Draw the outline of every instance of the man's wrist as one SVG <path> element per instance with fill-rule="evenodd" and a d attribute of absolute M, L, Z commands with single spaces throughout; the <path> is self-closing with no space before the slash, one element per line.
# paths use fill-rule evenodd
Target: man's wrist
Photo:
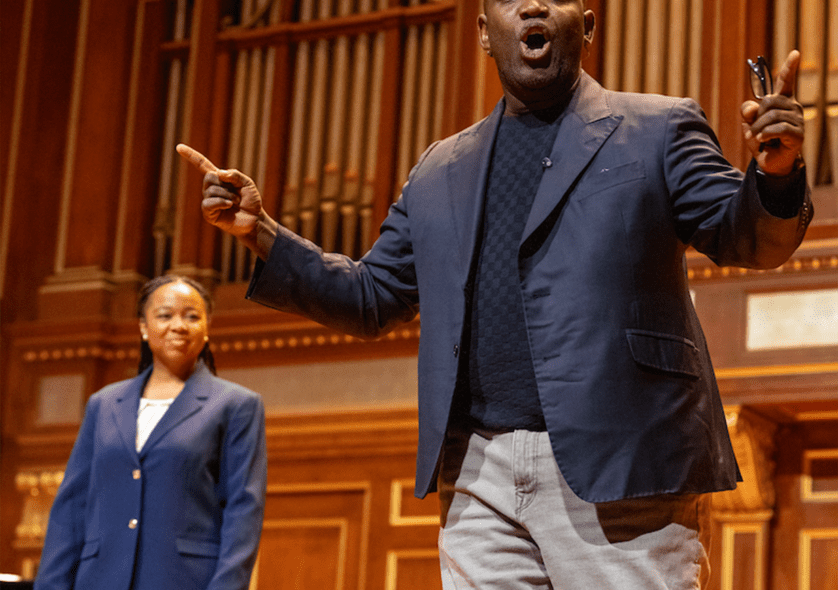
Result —
<path fill-rule="evenodd" d="M 756 168 L 757 174 L 767 177 L 774 178 L 789 178 L 798 173 L 801 169 L 805 167 L 805 161 L 799 151 L 789 170 L 776 173 L 768 172 L 764 170 L 757 164 Z"/>
<path fill-rule="evenodd" d="M 772 176 L 761 170 L 754 160 L 753 164 L 757 187 L 763 207 L 772 215 L 783 219 L 787 219 L 798 215 L 801 207 L 805 201 L 805 189 L 806 183 L 805 166 L 801 157 L 797 158 L 793 170 L 788 174 L 781 176 Z"/>
<path fill-rule="evenodd" d="M 267 260 L 276 239 L 278 226 L 277 222 L 265 213 L 263 211 L 257 222 L 255 230 L 255 236 L 252 249 L 260 259 Z"/>

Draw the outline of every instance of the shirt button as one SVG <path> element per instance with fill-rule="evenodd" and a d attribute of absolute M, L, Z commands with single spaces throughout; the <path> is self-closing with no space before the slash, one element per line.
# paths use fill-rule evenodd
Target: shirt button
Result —
<path fill-rule="evenodd" d="M 136 529 L 138 525 L 138 520 L 136 519 L 131 519 L 129 522 L 128 527 L 131 529 Z"/>
<path fill-rule="evenodd" d="M 552 166 L 552 162 L 550 158 L 546 157 L 542 159 L 541 163 L 544 168 L 549 168 Z"/>
<path fill-rule="evenodd" d="M 140 479 L 141 473 L 139 469 L 136 469 L 132 471 L 132 475 L 133 479 L 137 480 Z"/>

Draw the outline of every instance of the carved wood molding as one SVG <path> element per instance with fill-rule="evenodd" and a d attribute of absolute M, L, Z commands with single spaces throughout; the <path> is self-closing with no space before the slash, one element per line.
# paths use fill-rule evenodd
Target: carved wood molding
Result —
<path fill-rule="evenodd" d="M 692 251 L 687 254 L 688 269 L 687 273 L 689 281 L 696 282 L 711 280 L 745 278 L 766 275 L 776 275 L 791 276 L 833 273 L 838 269 L 838 239 L 805 241 L 792 258 L 778 268 L 771 270 L 759 270 L 716 266 L 702 254 Z"/>
<path fill-rule="evenodd" d="M 269 458 L 275 457 L 281 461 L 316 458 L 320 459 L 370 457 L 402 455 L 415 456 L 418 439 L 418 414 L 416 409 L 380 409 L 278 416 L 269 416 L 266 420 L 266 434 Z"/>
<path fill-rule="evenodd" d="M 715 516 L 721 520 L 745 518 L 749 520 L 763 521 L 770 517 L 775 505 L 775 491 L 773 479 L 775 465 L 774 454 L 776 449 L 774 437 L 777 427 L 775 423 L 743 407 L 728 407 L 726 411 L 727 423 L 735 453 L 743 479 L 734 490 L 712 494 L 712 508 Z"/>
<path fill-rule="evenodd" d="M 30 470 L 18 472 L 15 477 L 15 486 L 18 492 L 24 496 L 21 520 L 15 527 L 13 546 L 17 549 L 40 549 L 43 545 L 49 517 L 49 512 L 59 486 L 63 478 L 64 472 L 60 469 L 45 469 L 43 470 Z"/>
<path fill-rule="evenodd" d="M 385 353 L 402 354 L 404 350 L 417 347 L 420 333 L 419 319 L 414 320 L 372 342 L 337 332 L 312 321 L 298 318 L 285 322 L 276 322 L 276 315 L 270 316 L 275 321 L 266 324 L 264 314 L 231 314 L 228 318 L 219 312 L 213 319 L 210 344 L 212 350 L 226 366 L 239 366 L 242 359 L 265 353 L 272 364 L 297 360 L 302 356 L 318 357 L 328 351 L 338 357 L 345 355 L 353 357 L 366 356 L 378 357 Z M 17 349 L 21 361 L 25 364 L 94 359 L 112 362 L 136 362 L 139 356 L 139 338 L 135 320 L 128 322 L 90 324 L 68 323 L 64 325 L 55 324 L 19 323 L 13 327 L 13 348 Z"/>

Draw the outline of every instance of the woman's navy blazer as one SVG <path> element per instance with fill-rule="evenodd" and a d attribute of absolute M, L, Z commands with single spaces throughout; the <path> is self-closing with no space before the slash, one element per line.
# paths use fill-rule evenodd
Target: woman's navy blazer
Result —
<path fill-rule="evenodd" d="M 51 512 L 35 587 L 39 590 L 247 590 L 261 534 L 266 484 L 266 452 L 264 406 L 259 394 L 214 376 L 201 361 L 138 454 L 135 446 L 138 405 L 152 367 L 132 379 L 107 386 L 89 398 L 84 419 Z"/>

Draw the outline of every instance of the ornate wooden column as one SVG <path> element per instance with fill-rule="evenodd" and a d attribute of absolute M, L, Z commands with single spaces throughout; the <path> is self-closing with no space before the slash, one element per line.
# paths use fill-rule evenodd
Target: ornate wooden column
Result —
<path fill-rule="evenodd" d="M 773 480 L 776 424 L 745 408 L 733 407 L 726 410 L 729 431 L 743 480 L 734 491 L 715 493 L 712 498 L 713 539 L 710 552 L 711 572 L 721 590 L 765 590 L 769 564 L 770 527 L 769 523 L 774 514 L 775 496 Z"/>
<path fill-rule="evenodd" d="M 123 150 L 121 160 L 118 192 L 111 200 L 116 203 L 116 220 L 113 257 L 112 280 L 116 286 L 115 316 L 132 315 L 136 292 L 139 285 L 155 273 L 148 253 L 152 251 L 153 199 L 159 188 L 159 163 L 162 147 L 163 110 L 163 69 L 159 49 L 163 41 L 167 25 L 166 0 L 139 0 L 136 7 L 133 29 L 133 44 L 130 61 Z"/>
<path fill-rule="evenodd" d="M 184 142 L 205 153 L 209 153 L 211 129 L 205 122 L 212 119 L 213 94 L 216 58 L 216 38 L 219 25 L 219 0 L 196 0 L 193 6 L 184 96 L 182 137 L 177 138 L 177 142 Z M 196 213 L 200 208 L 202 174 L 176 155 L 172 146 L 163 146 L 164 152 L 163 157 L 177 160 L 174 169 L 179 171 L 174 206 L 174 224 L 171 272 L 196 277 L 213 278 L 216 274 L 211 266 L 212 258 L 207 259 L 206 250 L 212 247 L 213 240 L 203 237 L 216 231 Z M 202 260 L 209 263 L 205 268 Z"/>
<path fill-rule="evenodd" d="M 53 273 L 39 291 L 39 317 L 43 319 L 100 316 L 109 314 L 110 295 L 113 289 L 112 272 L 116 234 L 117 198 L 120 188 L 121 158 L 125 135 L 124 115 L 128 97 L 129 67 L 133 34 L 134 4 L 104 0 L 82 0 L 80 4 L 75 58 L 61 189 L 58 206 L 59 214 Z"/>
<path fill-rule="evenodd" d="M 23 496 L 23 507 L 21 519 L 14 528 L 14 536 L 13 547 L 23 555 L 21 566 L 21 576 L 27 579 L 33 578 L 37 569 L 36 565 L 44 542 L 51 507 L 64 474 L 63 470 L 28 470 L 17 473 L 15 477 L 16 490 Z"/>

